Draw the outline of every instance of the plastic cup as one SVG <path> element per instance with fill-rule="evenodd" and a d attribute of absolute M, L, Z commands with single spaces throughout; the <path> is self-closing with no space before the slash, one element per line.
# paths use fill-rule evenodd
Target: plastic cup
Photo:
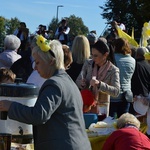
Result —
<path fill-rule="evenodd" d="M 138 114 L 145 115 L 148 110 L 149 106 L 150 105 L 144 105 L 140 99 L 136 100 L 133 104 L 133 107 L 134 109 Z"/>

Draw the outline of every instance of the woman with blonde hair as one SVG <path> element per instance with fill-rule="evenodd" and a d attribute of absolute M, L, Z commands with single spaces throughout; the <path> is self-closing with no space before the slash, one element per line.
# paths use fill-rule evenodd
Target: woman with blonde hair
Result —
<path fill-rule="evenodd" d="M 119 119 L 117 121 L 117 126 L 118 130 L 115 131 L 109 136 L 104 144 L 103 149 L 101 150 L 146 150 L 150 149 L 150 139 L 140 131 L 139 132 L 140 125 L 140 121 L 133 115 L 129 113 L 124 113 L 126 114 L 121 115 Z"/>
<path fill-rule="evenodd" d="M 73 42 L 72 48 L 71 51 L 72 51 L 73 63 L 71 65 L 69 70 L 67 70 L 67 72 L 73 80 L 73 81 L 77 81 L 76 80 L 81 70 L 84 63 L 88 58 L 89 60 L 90 54 L 90 45 L 88 40 L 87 37 L 86 37 L 83 35 L 79 35 L 77 36 L 76 36 Z"/>

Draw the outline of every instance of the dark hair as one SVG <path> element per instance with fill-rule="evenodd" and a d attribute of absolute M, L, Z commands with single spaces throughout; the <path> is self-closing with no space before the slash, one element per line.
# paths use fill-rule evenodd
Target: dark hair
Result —
<path fill-rule="evenodd" d="M 24 22 L 20 22 L 20 25 L 24 25 L 22 26 L 26 27 L 26 23 Z"/>
<path fill-rule="evenodd" d="M 43 25 L 41 24 L 37 27 L 41 28 Z"/>
<path fill-rule="evenodd" d="M 117 38 L 119 39 L 115 39 L 114 43 L 115 49 L 115 53 L 120 53 L 124 55 L 129 54 L 131 54 L 131 49 L 127 40 L 122 38 Z"/>
<path fill-rule="evenodd" d="M 108 45 L 106 45 L 108 44 L 103 41 L 99 39 L 92 47 L 93 48 L 97 49 L 100 53 L 105 54 L 107 51 L 109 54 L 110 50 Z"/>
<path fill-rule="evenodd" d="M 67 21 L 64 17 L 61 21 L 62 24 L 63 22 L 66 23 Z"/>

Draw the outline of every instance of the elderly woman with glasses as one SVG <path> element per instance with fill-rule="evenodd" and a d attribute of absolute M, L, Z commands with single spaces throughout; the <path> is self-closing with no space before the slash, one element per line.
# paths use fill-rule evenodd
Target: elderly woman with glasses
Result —
<path fill-rule="evenodd" d="M 36 102 L 34 107 L 30 107 L 22 105 L 22 104 L 5 100 L 0 101 L 0 111 L 8 111 L 8 118 L 33 125 L 34 149 L 37 150 L 63 150 L 61 149 L 70 150 L 91 150 L 90 142 L 89 141 L 85 129 L 85 125 L 83 117 L 82 106 L 83 108 L 82 98 L 77 86 L 70 77 L 65 71 L 64 64 L 64 55 L 61 44 L 58 40 L 49 41 L 45 39 L 41 36 L 37 36 L 37 46 L 33 48 L 32 53 L 35 63 L 34 69 L 37 70 L 41 77 L 47 79 L 43 84 L 41 88 Z"/>

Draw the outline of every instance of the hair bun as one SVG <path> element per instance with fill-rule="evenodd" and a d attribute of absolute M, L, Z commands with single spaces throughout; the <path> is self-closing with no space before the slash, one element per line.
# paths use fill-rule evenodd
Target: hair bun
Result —
<path fill-rule="evenodd" d="M 102 41 L 104 40 L 99 39 L 93 46 L 93 48 L 97 49 L 100 53 L 105 54 L 107 51 L 109 54 L 110 50 L 109 47 L 106 42 Z"/>

